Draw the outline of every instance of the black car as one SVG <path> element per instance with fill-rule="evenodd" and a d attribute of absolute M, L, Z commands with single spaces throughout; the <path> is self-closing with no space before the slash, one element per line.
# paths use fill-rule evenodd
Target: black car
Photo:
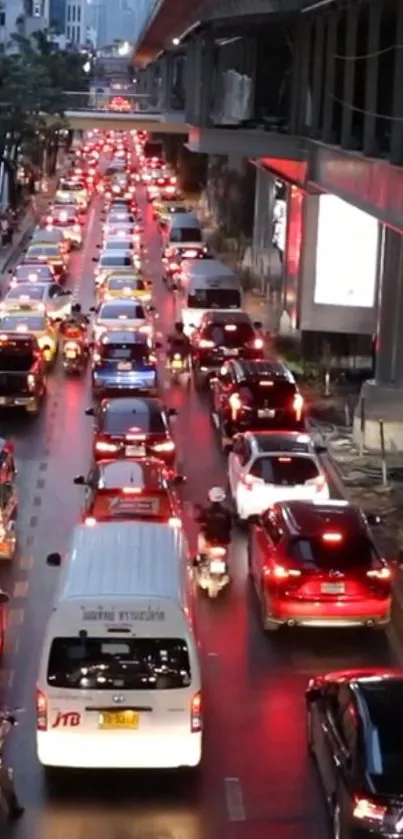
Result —
<path fill-rule="evenodd" d="M 163 461 L 170 468 L 174 468 L 176 460 L 176 448 L 172 435 L 169 419 L 177 414 L 175 409 L 166 409 L 162 401 L 156 398 L 118 397 L 103 400 L 97 409 L 91 408 L 87 410 L 86 414 L 95 418 L 93 452 L 94 460 L 116 459 L 120 457 L 153 457 Z"/>
<path fill-rule="evenodd" d="M 402 723 L 403 691 L 403 671 L 366 669 L 331 673 L 311 680 L 306 692 L 308 748 L 316 761 L 330 809 L 334 839 L 395 839 L 403 834 L 403 732 Z"/>
<path fill-rule="evenodd" d="M 158 391 L 158 380 L 157 359 L 154 351 L 161 347 L 157 341 L 154 345 L 148 335 L 140 330 L 121 330 L 115 329 L 101 334 L 94 344 L 92 359 L 92 392 L 95 399 L 121 394 L 134 394 L 155 395 Z"/>
<path fill-rule="evenodd" d="M 219 430 L 224 442 L 235 434 L 246 430 L 259 429 L 294 430 L 305 430 L 304 403 L 293 376 L 286 366 L 276 361 L 254 360 L 256 361 L 232 360 L 225 363 L 211 383 L 211 388 L 213 407 L 212 415 L 215 426 Z"/>
<path fill-rule="evenodd" d="M 33 335 L 9 332 L 0 335 L 0 408 L 24 408 L 28 413 L 35 414 L 40 410 L 42 400 L 46 392 L 46 367 L 44 355 L 39 346 L 37 340 Z"/>
<path fill-rule="evenodd" d="M 245 312 L 211 311 L 203 315 L 200 325 L 194 332 L 191 339 L 192 343 L 192 356 L 194 373 L 196 381 L 201 383 L 212 374 L 216 373 L 228 358 L 259 359 L 264 358 L 264 340 L 260 331 L 262 327 L 261 322 L 252 322 L 251 318 Z"/>

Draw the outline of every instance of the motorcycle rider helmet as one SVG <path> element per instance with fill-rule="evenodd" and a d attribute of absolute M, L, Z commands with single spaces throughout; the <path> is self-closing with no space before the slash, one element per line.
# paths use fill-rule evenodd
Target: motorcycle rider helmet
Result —
<path fill-rule="evenodd" d="M 176 323 L 175 321 L 175 330 L 180 333 L 183 333 L 184 327 L 183 323 L 181 321 L 177 321 Z"/>
<path fill-rule="evenodd" d="M 78 303 L 76 303 L 72 305 L 71 310 L 71 314 L 73 315 L 77 315 L 81 314 L 82 310 L 81 305 Z"/>
<path fill-rule="evenodd" d="M 208 495 L 209 501 L 212 503 L 223 503 L 225 499 L 226 495 L 224 490 L 220 487 L 214 487 L 209 490 Z"/>

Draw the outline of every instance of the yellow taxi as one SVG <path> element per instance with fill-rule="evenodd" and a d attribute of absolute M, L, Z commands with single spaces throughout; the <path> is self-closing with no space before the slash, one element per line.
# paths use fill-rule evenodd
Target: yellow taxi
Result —
<path fill-rule="evenodd" d="M 61 282 L 66 279 L 67 263 L 66 255 L 62 251 L 59 244 L 55 243 L 33 243 L 28 248 L 24 256 L 23 262 L 26 264 L 45 263 L 49 265 L 53 268 L 55 279 Z"/>
<path fill-rule="evenodd" d="M 147 280 L 141 274 L 126 272 L 112 272 L 106 276 L 102 284 L 98 288 L 98 298 L 103 301 L 118 299 L 135 299 L 146 305 L 150 305 L 152 296 L 151 291 L 151 281 Z"/>
<path fill-rule="evenodd" d="M 58 332 L 56 327 L 45 313 L 27 309 L 8 311 L 0 316 L 0 329 L 2 333 L 12 332 L 27 333 L 36 337 L 46 363 L 51 365 L 56 358 L 58 347 Z"/>

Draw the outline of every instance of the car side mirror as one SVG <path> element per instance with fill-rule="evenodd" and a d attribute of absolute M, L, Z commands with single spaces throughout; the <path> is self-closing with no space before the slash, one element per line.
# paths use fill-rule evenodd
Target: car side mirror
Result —
<path fill-rule="evenodd" d="M 94 313 L 96 312 L 96 308 L 95 306 L 91 306 L 89 309 L 90 312 Z"/>
<path fill-rule="evenodd" d="M 85 415 L 88 416 L 94 417 L 95 416 L 95 412 L 93 407 L 91 407 L 85 410 Z"/>
<path fill-rule="evenodd" d="M 180 485 L 186 482 L 186 477 L 182 474 L 177 474 L 173 477 L 172 482 L 175 485 Z"/>
<path fill-rule="evenodd" d="M 173 408 L 169 408 L 167 412 L 168 416 L 171 418 L 175 417 L 179 414 L 178 413 L 177 409 Z"/>
<path fill-rule="evenodd" d="M 191 564 L 192 568 L 197 568 L 199 563 L 198 558 L 199 557 L 193 557 L 191 561 Z"/>
<path fill-rule="evenodd" d="M 86 483 L 85 477 L 83 475 L 79 475 L 75 477 L 74 476 L 73 482 L 75 485 L 80 486 L 84 486 Z"/>
<path fill-rule="evenodd" d="M 0 605 L 4 605 L 8 603 L 10 599 L 10 597 L 6 592 L 1 590 L 0 593 Z"/>
<path fill-rule="evenodd" d="M 149 311 L 153 313 L 156 311 L 155 307 L 156 306 L 152 305 L 148 307 Z"/>
<path fill-rule="evenodd" d="M 263 327 L 263 325 L 261 321 L 257 321 L 253 322 L 254 329 L 262 329 Z"/>
<path fill-rule="evenodd" d="M 101 249 L 102 245 L 101 244 L 97 244 L 96 247 L 97 249 Z"/>
<path fill-rule="evenodd" d="M 323 455 L 323 454 L 327 453 L 327 448 L 326 446 L 322 444 L 317 444 L 319 445 L 315 445 L 315 453 L 319 455 Z"/>
<path fill-rule="evenodd" d="M 52 567 L 60 567 L 62 558 L 61 557 L 60 553 L 54 552 L 56 553 L 52 553 L 47 556 L 46 561 L 47 565 L 48 565 Z"/>
<path fill-rule="evenodd" d="M 93 263 L 97 263 L 98 261 L 98 257 L 93 257 L 92 260 Z"/>
<path fill-rule="evenodd" d="M 157 350 L 162 349 L 162 343 L 158 341 L 155 342 L 155 347 Z"/>
<path fill-rule="evenodd" d="M 379 526 L 383 524 L 384 520 L 382 516 L 376 513 L 369 513 L 366 515 L 367 523 L 371 526 Z"/>
<path fill-rule="evenodd" d="M 261 524 L 261 517 L 258 515 L 250 515 L 248 519 L 248 523 L 251 524 L 258 526 L 262 525 Z"/>

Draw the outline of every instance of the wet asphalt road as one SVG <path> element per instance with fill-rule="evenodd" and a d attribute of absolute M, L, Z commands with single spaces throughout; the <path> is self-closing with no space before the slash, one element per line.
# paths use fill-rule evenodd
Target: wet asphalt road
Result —
<path fill-rule="evenodd" d="M 311 674 L 358 665 L 397 665 L 402 655 L 393 634 L 323 630 L 292 632 L 273 638 L 265 637 L 260 627 L 255 599 L 247 580 L 244 535 L 236 534 L 232 548 L 233 584 L 224 597 L 212 603 L 200 600 L 198 619 L 205 684 L 205 754 L 197 781 L 177 775 L 145 774 L 70 774 L 56 791 L 48 788 L 35 756 L 35 680 L 42 636 L 59 573 L 44 564 L 47 553 L 66 549 L 82 500 L 80 489 L 72 484 L 74 475 L 85 472 L 89 464 L 92 423 L 83 412 L 91 403 L 88 377 L 67 379 L 59 364 L 50 376 L 49 391 L 42 414 L 36 420 L 7 414 L 0 417 L 0 433 L 15 441 L 21 502 L 19 523 L 20 553 L 11 566 L 0 566 L 0 584 L 12 594 L 7 647 L 1 674 L 1 702 L 26 709 L 10 739 L 6 757 L 15 770 L 18 788 L 27 812 L 8 834 L 19 839 L 268 839 L 325 839 L 329 834 L 320 786 L 305 747 L 303 691 Z M 180 411 L 174 430 L 188 480 L 182 491 L 185 502 L 204 501 L 209 486 L 225 483 L 225 460 L 218 449 L 206 400 L 194 391 L 166 390 L 167 403 Z M 72 256 L 69 284 L 86 310 L 93 303 L 93 258 L 101 238 L 100 201 L 96 198 L 89 212 L 84 249 Z M 174 318 L 173 305 L 162 284 L 159 240 L 149 206 L 145 211 L 146 239 L 161 331 L 165 332 Z M 186 526 L 193 546 L 196 538 L 195 525 L 186 514 Z"/>

